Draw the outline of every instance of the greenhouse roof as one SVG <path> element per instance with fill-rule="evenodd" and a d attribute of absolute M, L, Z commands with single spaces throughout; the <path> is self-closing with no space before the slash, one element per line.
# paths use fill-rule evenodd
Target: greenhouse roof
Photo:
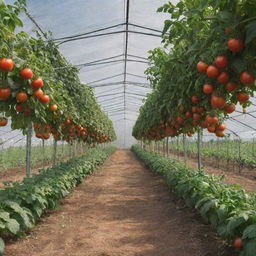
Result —
<path fill-rule="evenodd" d="M 169 15 L 156 12 L 157 8 L 164 4 L 166 0 L 153 1 L 149 0 L 114 0 L 110 1 L 96 0 L 65 0 L 61 1 L 55 0 L 28 0 L 27 7 L 28 13 L 23 15 L 24 26 L 22 29 L 33 35 L 35 29 L 40 29 L 42 33 L 52 31 L 52 37 L 64 56 L 74 65 L 78 66 L 80 70 L 80 77 L 82 82 L 94 88 L 97 99 L 106 113 L 113 121 L 118 138 L 117 144 L 122 147 L 128 147 L 133 143 L 132 128 L 139 113 L 139 108 L 143 103 L 143 99 L 152 90 L 144 72 L 148 64 L 148 50 L 161 46 L 161 33 L 164 21 Z M 243 134 L 251 134 L 256 131 L 254 106 L 256 102 L 254 98 L 252 107 L 248 108 L 245 115 L 242 108 L 238 108 L 228 121 L 229 131 L 243 137 Z M 69 72 L 66 68 L 62 72 Z M 14 1 L 8 0 L 8 4 Z M 170 1 L 174 3 L 179 1 Z"/>

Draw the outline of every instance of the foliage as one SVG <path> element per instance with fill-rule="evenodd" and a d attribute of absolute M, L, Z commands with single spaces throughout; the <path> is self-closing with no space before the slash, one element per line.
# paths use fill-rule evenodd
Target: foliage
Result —
<path fill-rule="evenodd" d="M 241 188 L 237 185 L 226 185 L 220 182 L 222 177 L 216 177 L 207 174 L 202 171 L 195 171 L 189 168 L 185 165 L 177 161 L 152 152 L 148 152 L 136 144 L 132 149 L 138 157 L 154 172 L 164 178 L 173 190 L 183 198 L 189 207 L 193 207 L 198 210 L 204 220 L 209 223 L 215 228 L 220 236 L 230 241 L 237 237 L 242 237 L 243 241 L 243 249 L 240 255 L 243 256 L 251 256 L 256 254 L 256 250 L 255 246 L 256 240 L 256 193 L 248 194 Z"/>
<path fill-rule="evenodd" d="M 217 136 L 224 137 L 224 132 L 217 127 L 227 118 L 230 111 L 226 109 L 231 103 L 235 104 L 239 103 L 245 108 L 250 105 L 249 96 L 253 96 L 256 89 L 255 83 L 256 67 L 255 55 L 256 47 L 256 15 L 252 10 L 256 8 L 256 2 L 251 0 L 220 0 L 216 1 L 194 0 L 179 1 L 176 5 L 169 2 L 157 10 L 169 14 L 170 18 L 165 21 L 163 32 L 163 48 L 157 48 L 151 51 L 149 59 L 151 64 L 146 73 L 154 89 L 148 96 L 144 105 L 140 110 L 140 114 L 133 131 L 133 137 L 142 140 L 158 140 L 164 137 L 176 136 L 181 133 L 192 134 L 198 129 L 211 127 L 211 132 L 215 132 Z M 210 77 L 208 70 L 209 64 L 217 68 L 216 56 L 224 56 L 228 62 L 216 71 L 228 75 L 227 80 L 216 77 Z M 235 51 L 228 42 L 232 38 L 239 41 L 240 51 Z M 200 61 L 205 62 L 207 69 L 198 73 L 197 65 Z M 204 84 L 210 84 L 214 91 L 207 94 L 203 91 Z M 212 125 L 206 120 L 209 115 L 216 118 L 217 122 Z M 246 71 L 250 74 L 250 81 L 245 81 L 241 74 Z M 228 81 L 236 85 L 235 89 L 230 92 L 227 88 Z"/>
<path fill-rule="evenodd" d="M 256 167 L 256 157 L 255 159 L 256 147 L 255 142 L 242 141 L 236 140 L 224 140 L 220 141 L 216 141 L 202 142 L 201 147 L 201 155 L 204 157 L 211 157 L 216 158 L 220 160 L 225 160 L 235 162 L 241 165 L 254 168 Z M 197 145 L 196 141 L 187 141 L 186 146 L 186 150 L 190 153 L 195 156 L 197 155 Z M 178 144 L 175 142 L 170 145 L 171 150 L 180 151 L 178 152 L 183 152 L 183 145 L 180 143 Z M 240 154 L 239 151 L 239 146 L 240 148 Z"/>
<path fill-rule="evenodd" d="M 15 34 L 15 28 L 18 26 L 22 27 L 22 22 L 19 18 L 19 13 L 25 9 L 25 1 L 19 1 L 12 5 L 8 5 L 1 1 L 0 6 L 0 15 L 1 19 L 0 24 L 0 62 L 4 58 L 11 58 L 14 63 L 14 67 L 8 72 L 2 68 L 0 63 L 0 79 L 1 83 L 0 88 L 7 88 L 11 90 L 11 95 L 5 99 L 0 97 L 0 111 L 7 117 L 11 119 L 11 123 L 12 129 L 20 129 L 26 134 L 28 125 L 33 121 L 36 125 L 35 130 L 38 137 L 48 139 L 52 132 L 56 140 L 63 139 L 67 141 L 78 140 L 90 143 L 101 143 L 115 139 L 115 135 L 112 123 L 100 108 L 96 101 L 92 88 L 81 83 L 79 79 L 79 71 L 76 67 L 71 65 L 61 54 L 51 38 L 50 33 L 43 37 L 38 34 L 38 38 L 32 38 L 23 31 Z M 50 102 L 44 102 L 42 96 L 36 97 L 34 94 L 36 90 L 32 85 L 37 78 L 43 78 L 43 93 L 50 96 Z M 28 67 L 33 71 L 33 77 L 30 79 L 25 79 L 20 75 L 20 71 Z M 27 100 L 21 102 L 17 97 L 19 92 L 24 92 L 29 96 Z M 56 105 L 56 109 L 52 110 L 52 105 Z"/>
<path fill-rule="evenodd" d="M 31 179 L 25 178 L 22 183 L 14 182 L 7 185 L 4 189 L 0 191 L 0 236 L 4 237 L 7 234 L 17 235 L 22 231 L 31 229 L 47 209 L 56 207 L 57 204 L 60 199 L 68 195 L 71 190 L 80 183 L 85 176 L 91 174 L 96 167 L 101 164 L 107 159 L 109 155 L 113 153 L 115 149 L 112 147 L 104 149 L 93 149 L 88 152 L 82 157 L 76 158 L 52 168 L 42 169 L 38 175 L 33 175 Z M 2 238 L 0 241 L 0 252 L 3 251 L 4 244 Z"/>

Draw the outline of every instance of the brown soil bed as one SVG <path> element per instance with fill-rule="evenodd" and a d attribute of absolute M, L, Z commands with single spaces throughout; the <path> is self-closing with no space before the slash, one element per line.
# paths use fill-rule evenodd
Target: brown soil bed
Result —
<path fill-rule="evenodd" d="M 60 206 L 42 219 L 31 233 L 25 238 L 8 243 L 5 252 L 4 256 L 116 256 L 217 256 L 221 255 L 234 256 L 234 252 L 228 252 L 222 241 L 219 240 L 209 226 L 203 223 L 197 213 L 185 207 L 183 203 L 172 194 L 164 181 L 154 175 L 141 164 L 130 151 L 117 150 L 103 166 L 92 175 L 83 181 L 67 198 L 62 201 Z"/>

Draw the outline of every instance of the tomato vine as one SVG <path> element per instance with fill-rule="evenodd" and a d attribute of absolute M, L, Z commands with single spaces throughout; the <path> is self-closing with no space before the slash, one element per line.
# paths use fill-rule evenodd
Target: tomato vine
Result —
<path fill-rule="evenodd" d="M 19 129 L 26 133 L 29 123 L 33 122 L 35 131 L 37 137 L 47 139 L 53 134 L 56 140 L 65 139 L 67 142 L 75 140 L 84 141 L 90 143 L 101 143 L 115 139 L 115 134 L 111 120 L 103 113 L 94 96 L 92 88 L 80 82 L 79 75 L 79 70 L 68 62 L 60 53 L 58 47 L 54 44 L 50 33 L 47 34 L 48 41 L 44 39 L 38 34 L 37 38 L 31 37 L 24 32 L 14 33 L 17 26 L 23 27 L 22 21 L 19 19 L 19 15 L 26 7 L 26 1 L 20 0 L 9 6 L 3 2 L 0 3 L 0 40 L 0 111 L 3 115 L 0 120 L 11 119 L 11 125 L 12 129 Z"/>
<path fill-rule="evenodd" d="M 254 95 L 256 88 L 255 84 L 256 68 L 255 54 L 256 48 L 256 16 L 252 10 L 256 8 L 256 2 L 251 0 L 207 0 L 183 0 L 175 5 L 169 2 L 158 9 L 158 11 L 170 14 L 170 19 L 165 21 L 163 32 L 163 48 L 157 48 L 151 51 L 149 56 L 150 67 L 145 71 L 153 87 L 153 91 L 148 97 L 144 105 L 141 109 L 139 117 L 133 130 L 133 137 L 142 140 L 157 140 L 165 137 L 174 136 L 184 133 L 190 136 L 199 129 L 206 129 L 220 137 L 225 136 L 224 130 L 226 129 L 224 122 L 235 109 L 235 104 L 240 104 L 244 109 L 251 104 L 250 97 Z"/>

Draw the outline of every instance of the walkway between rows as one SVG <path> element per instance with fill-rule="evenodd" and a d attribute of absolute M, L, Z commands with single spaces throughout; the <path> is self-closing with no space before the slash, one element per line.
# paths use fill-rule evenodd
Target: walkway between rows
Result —
<path fill-rule="evenodd" d="M 202 223 L 198 215 L 191 210 L 186 208 L 180 201 L 171 194 L 166 184 L 143 166 L 129 150 L 117 150 L 108 161 L 74 190 L 68 198 L 64 199 L 58 209 L 52 211 L 46 216 L 42 220 L 28 236 L 8 244 L 5 252 L 5 256 L 137 256 L 217 256 L 221 243 L 210 230 L 209 226 Z"/>

